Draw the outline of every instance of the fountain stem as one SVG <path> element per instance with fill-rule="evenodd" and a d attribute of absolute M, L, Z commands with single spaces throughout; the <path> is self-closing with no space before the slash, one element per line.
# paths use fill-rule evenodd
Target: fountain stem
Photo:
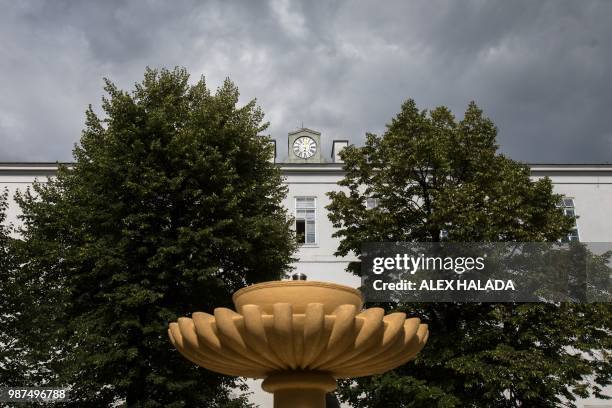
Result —
<path fill-rule="evenodd" d="M 280 390 L 274 393 L 274 408 L 325 408 L 325 392 L 317 389 L 299 389 L 290 389 Z"/>
<path fill-rule="evenodd" d="M 300 371 L 294 372 L 284 372 L 270 375 L 263 381 L 262 388 L 266 391 L 274 394 L 274 408 L 325 408 L 325 394 L 336 389 L 336 379 L 327 373 L 318 372 Z"/>

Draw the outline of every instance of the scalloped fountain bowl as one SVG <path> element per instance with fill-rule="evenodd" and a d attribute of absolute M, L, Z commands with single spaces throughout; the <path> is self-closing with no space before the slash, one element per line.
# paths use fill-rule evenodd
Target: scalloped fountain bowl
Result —
<path fill-rule="evenodd" d="M 363 307 L 363 296 L 359 290 L 342 285 L 326 282 L 292 280 L 294 281 L 271 281 L 244 287 L 233 294 L 233 301 L 236 309 L 240 314 L 243 306 L 250 304 L 259 306 L 265 314 L 273 314 L 274 303 L 286 303 L 291 304 L 293 313 L 304 314 L 308 304 L 315 303 L 322 304 L 326 314 L 331 314 L 339 306 L 347 304 L 354 305 L 358 311 Z"/>
<path fill-rule="evenodd" d="M 393 313 L 385 316 L 382 307 L 362 310 L 363 296 L 358 290 L 333 283 L 310 281 L 272 281 L 245 287 L 234 294 L 233 299 L 237 312 L 226 308 L 216 308 L 213 315 L 200 312 L 193 313 L 191 318 L 182 317 L 170 325 L 168 333 L 172 343 L 184 357 L 205 368 L 227 375 L 265 379 L 262 385 L 263 390 L 274 393 L 275 408 L 297 407 L 316 408 L 325 406 L 325 393 L 336 389 L 336 379 L 365 376 L 382 373 L 410 361 L 424 346 L 428 337 L 428 327 L 417 318 L 407 318 L 404 313 Z"/>

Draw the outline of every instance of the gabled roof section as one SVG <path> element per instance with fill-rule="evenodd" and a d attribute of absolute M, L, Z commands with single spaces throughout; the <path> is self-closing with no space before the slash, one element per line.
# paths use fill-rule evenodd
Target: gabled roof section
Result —
<path fill-rule="evenodd" d="M 321 136 L 321 133 L 311 129 L 302 127 L 302 128 L 292 132 L 289 132 L 288 135 L 293 135 L 301 133 L 308 133 Z"/>

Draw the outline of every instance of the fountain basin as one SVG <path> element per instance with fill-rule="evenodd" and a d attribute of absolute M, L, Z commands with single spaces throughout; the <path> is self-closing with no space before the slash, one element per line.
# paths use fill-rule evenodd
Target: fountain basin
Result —
<path fill-rule="evenodd" d="M 363 309 L 362 293 L 352 288 L 327 282 L 305 281 L 276 281 L 253 285 L 237 291 L 233 298 L 236 311 L 226 308 L 216 308 L 213 315 L 196 311 L 190 318 L 182 317 L 170 324 L 168 332 L 171 342 L 182 355 L 194 363 L 213 371 L 228 375 L 265 379 L 261 388 L 275 395 L 274 408 L 325 408 L 325 393 L 335 389 L 337 379 L 359 377 L 382 373 L 414 359 L 427 342 L 429 328 L 416 317 L 408 318 L 405 313 L 393 313 L 386 315 L 383 308 Z"/>
<path fill-rule="evenodd" d="M 291 303 L 293 313 L 304 314 L 309 303 L 318 303 L 323 305 L 325 314 L 331 314 L 339 306 L 347 304 L 354 305 L 357 311 L 361 310 L 363 306 L 363 296 L 359 290 L 342 285 L 327 282 L 311 281 L 271 281 L 248 286 L 237 291 L 233 296 L 233 301 L 237 312 L 242 313 L 243 306 L 250 304 L 259 306 L 262 312 L 266 314 L 273 314 L 273 306 L 277 303 Z"/>

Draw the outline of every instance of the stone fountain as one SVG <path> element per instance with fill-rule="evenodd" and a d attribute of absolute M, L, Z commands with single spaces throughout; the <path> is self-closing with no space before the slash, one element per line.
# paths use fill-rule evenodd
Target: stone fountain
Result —
<path fill-rule="evenodd" d="M 213 315 L 201 312 L 193 313 L 191 318 L 183 317 L 170 324 L 168 332 L 172 343 L 184 357 L 209 370 L 228 375 L 264 379 L 262 389 L 274 394 L 274 408 L 325 408 L 325 393 L 335 390 L 337 379 L 358 377 L 382 373 L 410 361 L 424 346 L 428 337 L 428 327 L 417 318 L 407 318 L 404 313 L 385 314 L 382 308 L 363 309 L 363 297 L 360 291 L 343 285 L 313 281 L 272 281 L 249 286 L 237 291 L 232 297 L 236 311 L 225 308 L 216 308 Z"/>

